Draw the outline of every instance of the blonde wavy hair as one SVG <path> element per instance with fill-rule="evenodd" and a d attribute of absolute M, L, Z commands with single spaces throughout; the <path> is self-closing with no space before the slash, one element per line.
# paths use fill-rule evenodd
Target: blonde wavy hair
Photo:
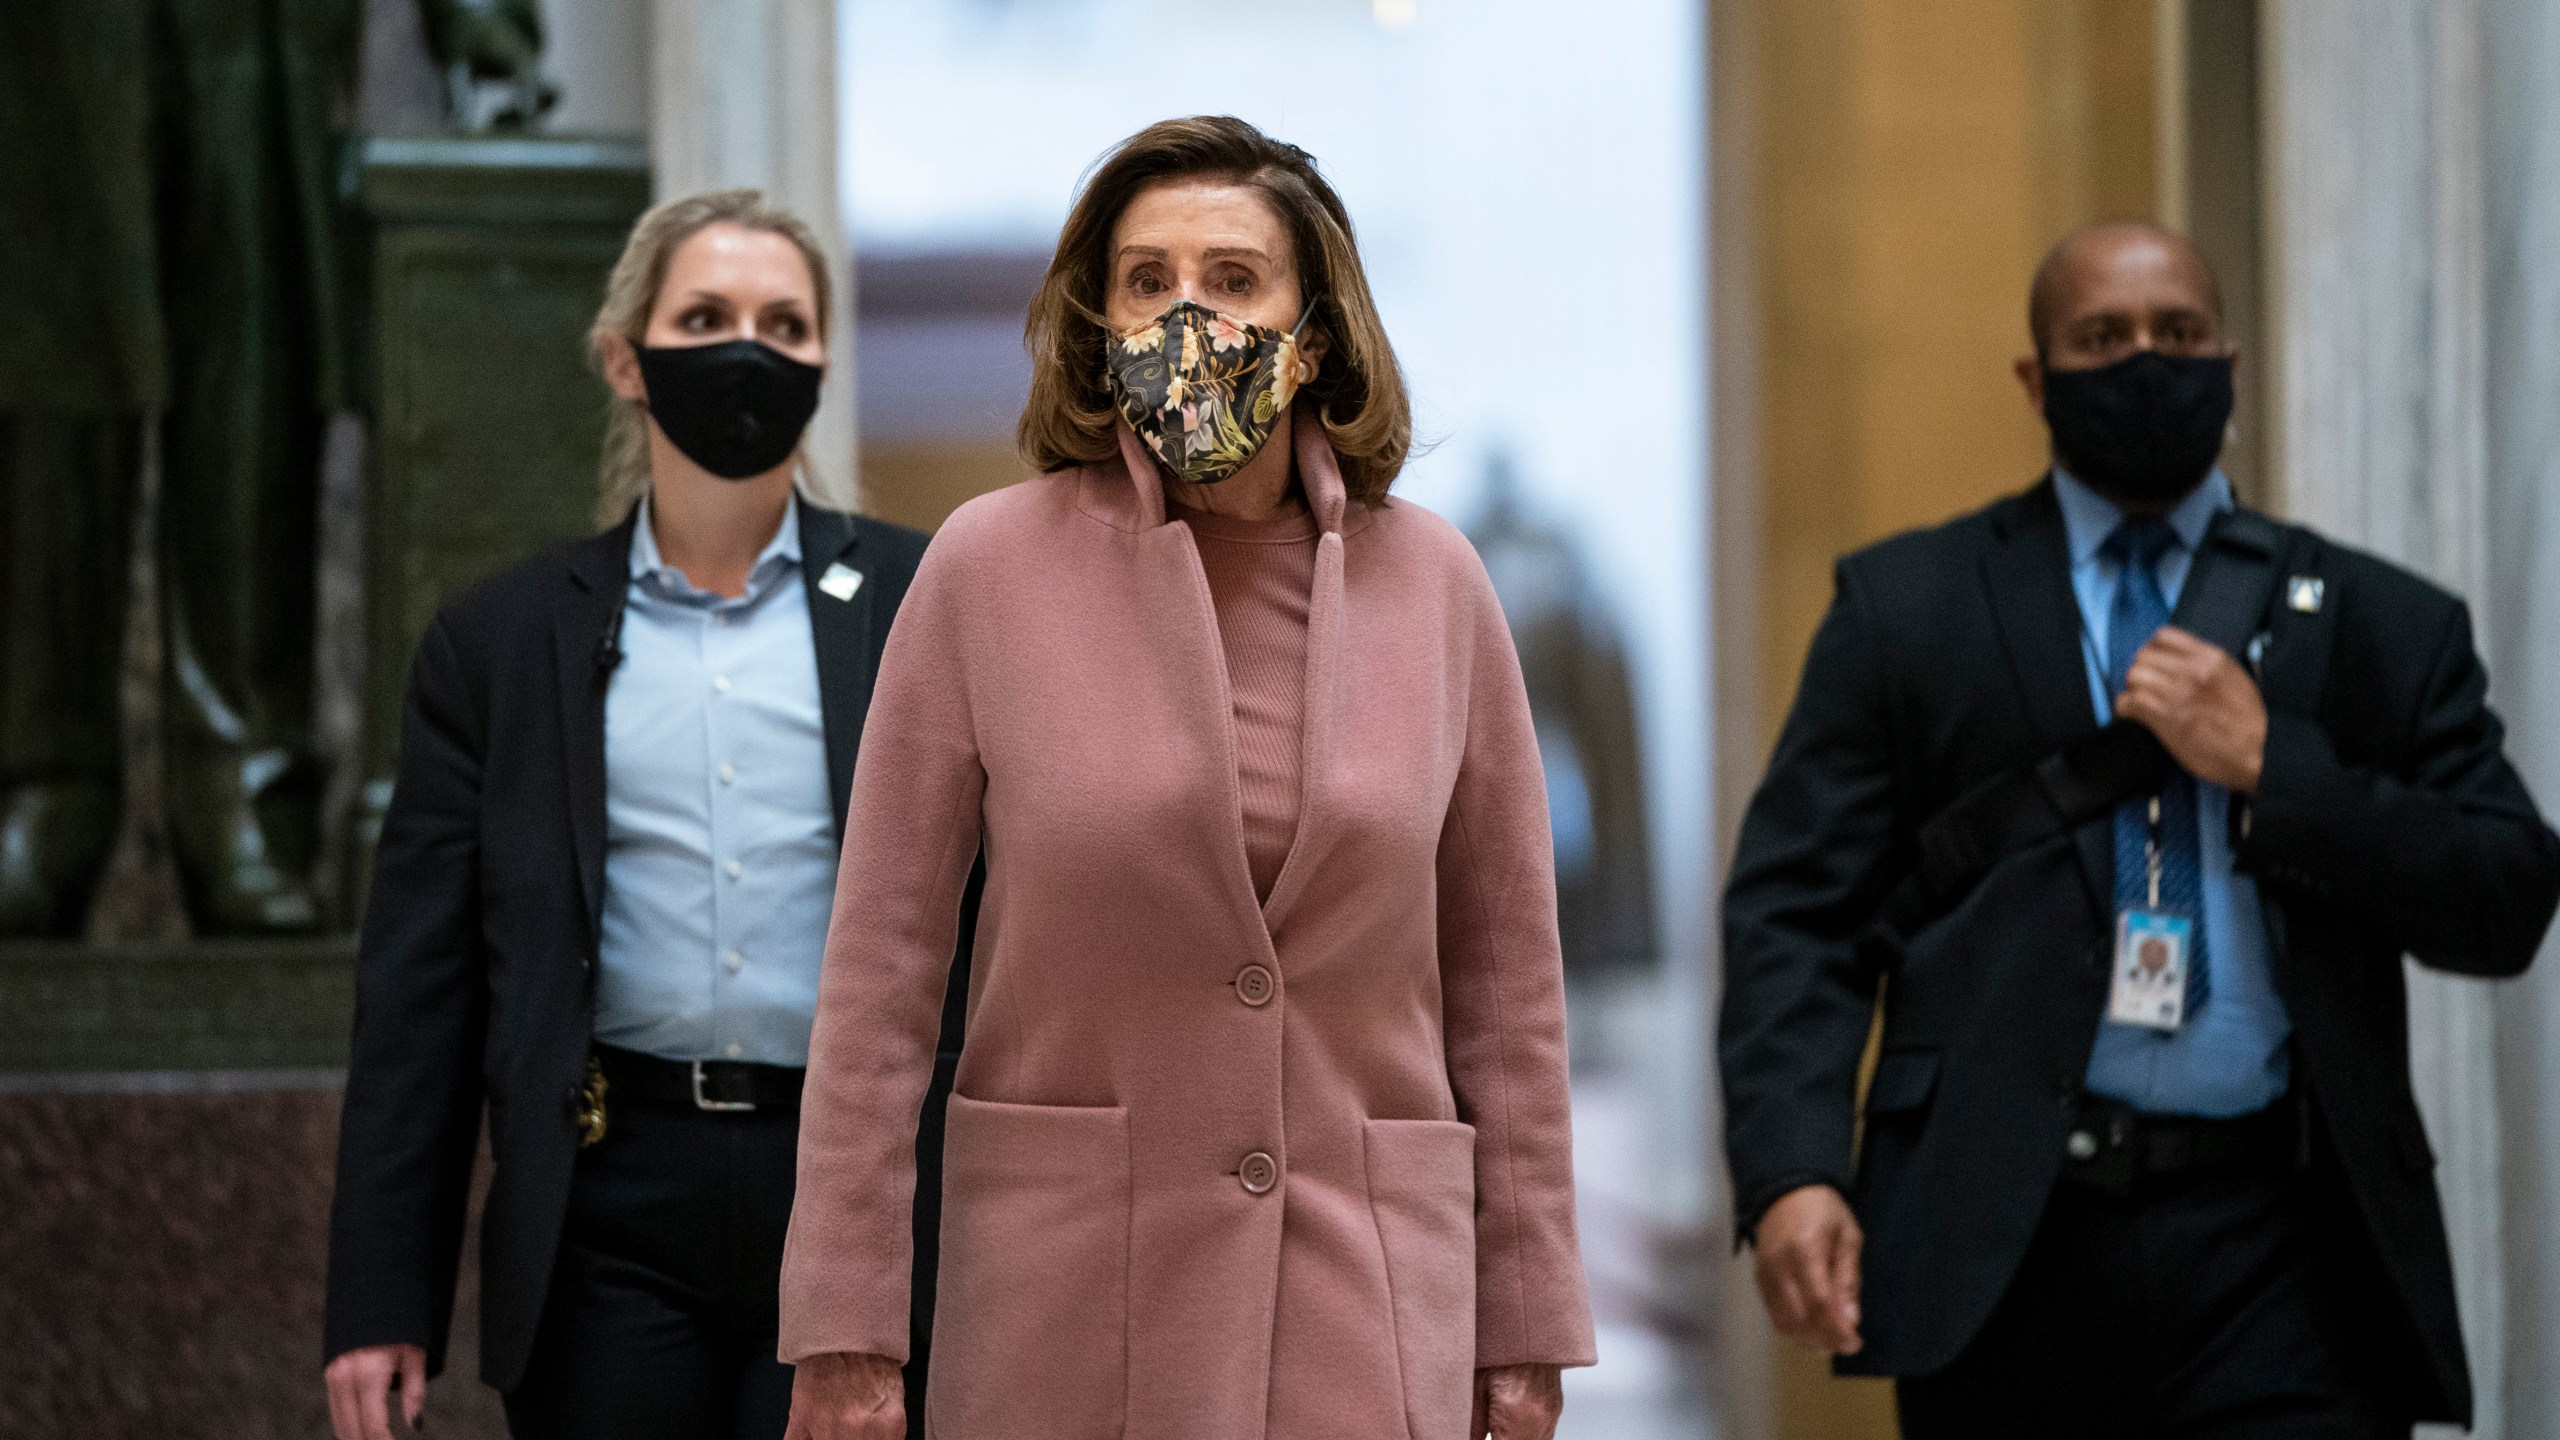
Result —
<path fill-rule="evenodd" d="M 1099 161 L 1077 196 L 1027 318 L 1025 342 L 1034 365 L 1029 396 L 1016 431 L 1019 453 L 1039 472 L 1099 462 L 1116 455 L 1118 414 L 1104 383 L 1105 301 L 1111 234 L 1121 214 L 1140 191 L 1163 181 L 1200 177 L 1227 178 L 1260 194 L 1291 233 L 1302 294 L 1316 298 L 1309 324 L 1331 340 L 1316 379 L 1299 388 L 1296 404 L 1313 406 L 1336 452 L 1350 497 L 1372 506 L 1380 506 L 1413 447 L 1410 399 L 1367 281 L 1346 207 L 1307 153 L 1231 116 L 1197 116 L 1159 122 L 1122 141 Z"/>
<path fill-rule="evenodd" d="M 601 376 L 612 337 L 641 345 L 673 255 L 692 236 L 711 225 L 726 223 L 776 234 L 792 242 L 808 265 L 822 341 L 832 316 L 831 278 L 824 251 L 814 231 L 800 218 L 755 188 L 739 188 L 698 194 L 658 204 L 639 217 L 609 277 L 604 298 L 588 336 L 589 360 Z M 599 528 L 609 528 L 625 519 L 652 486 L 646 406 L 616 395 L 611 398 L 601 454 L 597 515 Z"/>

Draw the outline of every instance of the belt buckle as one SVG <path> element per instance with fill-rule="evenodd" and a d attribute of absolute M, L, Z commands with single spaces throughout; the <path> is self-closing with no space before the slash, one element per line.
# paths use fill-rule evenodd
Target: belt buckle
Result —
<path fill-rule="evenodd" d="M 2140 1167 L 2136 1150 L 2143 1138 L 2123 1114 L 2086 1106 L 2073 1114 L 2062 1177 L 2119 1200 L 2131 1193 Z"/>
<path fill-rule="evenodd" d="M 711 1100 L 704 1092 L 705 1062 L 695 1059 L 690 1066 L 692 1100 L 698 1110 L 709 1112 L 754 1112 L 758 1107 L 752 1102 Z"/>

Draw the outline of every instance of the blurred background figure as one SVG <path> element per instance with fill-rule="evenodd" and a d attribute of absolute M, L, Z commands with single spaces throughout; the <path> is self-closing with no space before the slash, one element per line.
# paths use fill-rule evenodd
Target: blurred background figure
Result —
<path fill-rule="evenodd" d="M 1515 639 L 1536 725 L 1552 824 L 1562 946 L 1568 976 L 1597 985 L 1622 972 L 1645 972 L 1658 958 L 1644 772 L 1631 670 L 1620 625 L 1593 572 L 1567 533 L 1522 513 L 1517 477 L 1504 457 L 1495 455 L 1485 476 L 1483 508 L 1469 535 L 1488 570 Z"/>

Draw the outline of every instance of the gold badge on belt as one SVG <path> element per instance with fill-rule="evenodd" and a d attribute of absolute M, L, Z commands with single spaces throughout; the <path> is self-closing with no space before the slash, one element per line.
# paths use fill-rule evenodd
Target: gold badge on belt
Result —
<path fill-rule="evenodd" d="M 607 1082 L 598 1059 L 591 1053 L 587 1058 L 583 1082 L 578 1093 L 575 1117 L 581 1135 L 580 1148 L 592 1147 L 605 1138 L 608 1123 L 605 1103 Z"/>

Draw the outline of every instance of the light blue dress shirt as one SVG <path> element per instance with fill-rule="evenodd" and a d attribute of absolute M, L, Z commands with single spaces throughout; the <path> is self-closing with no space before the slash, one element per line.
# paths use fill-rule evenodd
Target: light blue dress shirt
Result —
<path fill-rule="evenodd" d="M 2211 991 L 2205 1004 L 2174 1033 L 2103 1021 L 2086 1075 L 2086 1089 L 2147 1112 L 2217 1117 L 2251 1114 L 2283 1097 L 2290 1080 L 2290 1017 L 2274 989 L 2263 910 L 2254 878 L 2235 872 L 2228 832 L 2229 791 L 2199 779 L 2197 815 L 2202 873 L 2203 958 Z M 2099 551 L 2124 515 L 2114 504 L 2059 468 L 2054 476 L 2068 538 L 2072 584 L 2081 618 L 2082 655 L 2095 713 L 2102 724 L 2113 717 L 2105 679 L 2104 636 L 2119 577 L 2117 564 Z M 2166 517 L 2178 540 L 2161 557 L 2155 577 L 2173 607 L 2213 516 L 2235 504 L 2227 477 L 2218 471 Z"/>
<path fill-rule="evenodd" d="M 622 650 L 606 699 L 607 841 L 595 1037 L 605 1043 L 676 1060 L 724 1059 L 805 1066 L 839 855 L 829 792 L 823 716 L 794 502 L 750 572 L 744 595 L 730 600 L 696 588 L 660 556 L 645 501 L 633 535 Z"/>

